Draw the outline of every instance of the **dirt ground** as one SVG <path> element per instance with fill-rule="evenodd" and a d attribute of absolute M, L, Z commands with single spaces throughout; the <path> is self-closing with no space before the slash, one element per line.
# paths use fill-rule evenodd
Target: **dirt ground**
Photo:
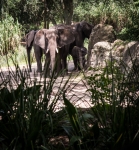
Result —
<path fill-rule="evenodd" d="M 83 78 L 83 74 L 78 72 L 72 72 L 74 66 L 73 62 L 69 62 L 68 65 L 68 71 L 69 69 L 68 75 L 67 75 L 63 77 L 59 77 L 55 80 L 52 93 L 51 92 L 51 97 L 50 104 L 56 96 L 57 98 L 59 92 L 63 92 L 63 87 L 68 79 L 69 81 L 66 87 L 67 87 L 66 93 L 65 94 L 67 99 L 70 100 L 71 103 L 78 108 L 81 108 L 81 110 L 85 110 L 91 107 L 91 96 L 89 92 L 87 91 L 88 87 L 85 80 Z M 3 83 L 8 83 L 10 90 L 10 86 L 13 87 L 14 85 L 16 89 L 18 82 L 17 76 L 20 75 L 16 71 L 15 67 L 9 67 L 11 68 L 6 67 L 2 67 L 1 69 L 0 67 L 0 84 L 2 88 Z M 38 84 L 42 84 L 43 85 L 44 78 L 38 73 L 36 73 L 36 68 L 37 64 L 35 63 L 33 64 L 32 65 L 32 72 L 28 73 L 28 75 L 26 74 L 27 66 L 28 65 L 20 65 L 20 71 L 22 71 L 22 73 L 27 79 L 30 82 L 35 80 Z M 65 147 L 69 147 L 69 140 L 67 136 L 63 135 L 59 135 L 50 139 L 50 142 L 51 144 L 56 146 L 61 144 L 62 143 L 63 143 Z M 56 112 L 60 110 L 64 107 L 65 107 L 62 95 L 62 93 L 60 98 L 59 96 L 59 99 L 56 104 L 55 110 L 54 111 Z M 69 77 L 72 73 L 72 76 L 69 80 Z M 50 79 L 48 78 L 47 80 L 49 81 Z"/>
<path fill-rule="evenodd" d="M 69 69 L 68 75 L 67 75 L 63 77 L 58 77 L 55 82 L 53 88 L 52 94 L 51 95 L 51 99 L 53 99 L 56 95 L 57 97 L 57 93 L 60 92 L 65 84 L 65 83 L 69 78 L 69 77 L 72 73 L 72 77 L 70 80 L 67 85 L 67 90 L 65 94 L 66 96 L 70 101 L 75 106 L 82 108 L 89 108 L 91 105 L 91 96 L 89 92 L 87 90 L 88 88 L 86 82 L 83 78 L 83 74 L 78 72 L 72 72 L 72 70 L 74 67 L 74 66 L 73 62 L 69 62 L 68 65 L 68 71 Z M 8 67 L 2 67 L 0 73 L 0 86 L 2 82 L 9 82 L 9 84 L 15 84 L 16 87 L 16 83 L 11 80 L 14 78 L 14 74 L 16 74 L 15 69 L 15 67 L 10 67 L 8 70 Z M 36 73 L 36 68 L 37 64 L 33 62 L 32 67 L 32 72 L 25 78 L 31 78 L 31 80 L 37 80 L 38 83 L 42 83 L 44 81 L 40 74 L 38 73 Z M 61 96 L 57 104 L 56 111 L 57 111 L 63 108 L 64 104 L 63 103 L 62 97 Z M 24 71 L 27 70 L 27 65 L 20 65 L 20 69 L 22 72 L 26 72 Z"/>

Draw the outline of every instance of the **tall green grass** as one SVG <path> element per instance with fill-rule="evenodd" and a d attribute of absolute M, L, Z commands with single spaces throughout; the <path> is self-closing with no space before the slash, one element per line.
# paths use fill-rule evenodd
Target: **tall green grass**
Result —
<path fill-rule="evenodd" d="M 3 18 L 0 22 L 0 55 L 5 55 L 10 53 L 14 53 L 14 52 L 19 46 L 21 38 L 21 26 L 18 22 L 18 21 L 15 22 L 13 18 L 10 16 L 6 14 L 4 20 Z"/>
<path fill-rule="evenodd" d="M 50 143 L 50 139 L 57 135 L 61 134 L 62 128 L 60 124 L 63 120 L 65 111 L 60 112 L 56 113 L 59 108 L 57 105 L 58 100 L 62 97 L 63 92 L 70 78 L 63 84 L 64 76 L 57 84 L 55 79 L 53 76 L 50 78 L 37 77 L 37 73 L 36 75 L 34 71 L 34 76 L 30 76 L 30 73 L 25 69 L 23 70 L 19 67 L 17 62 L 13 62 L 15 65 L 15 71 L 9 66 L 7 72 L 1 70 L 0 75 L 0 134 L 0 150 L 21 149 L 25 150 L 32 149 L 32 150 L 39 149 L 54 149 L 54 146 Z M 56 85 L 59 84 L 58 90 L 54 91 Z M 64 145 L 63 148 L 64 150 Z"/>
<path fill-rule="evenodd" d="M 92 69 L 93 74 L 89 76 L 84 73 L 84 86 L 87 87 L 90 94 L 92 105 L 90 108 L 84 110 L 78 109 L 73 105 L 67 97 L 66 93 L 71 82 L 70 80 L 72 75 L 67 78 L 61 77 L 60 83 L 57 83 L 57 77 L 52 74 L 51 78 L 37 77 L 35 71 L 33 79 L 27 69 L 22 70 L 19 66 L 19 63 L 23 58 L 26 63 L 26 52 L 24 48 L 15 50 L 15 47 L 18 48 L 18 43 L 13 49 L 15 54 L 8 54 L 11 49 L 7 46 L 10 40 L 8 42 L 8 37 L 18 33 L 18 29 L 12 30 L 16 32 L 10 33 L 7 27 L 5 31 L 6 20 L 0 24 L 4 32 L 0 32 L 2 45 L 1 48 L 1 54 L 6 55 L 4 60 L 7 64 L 8 68 L 7 72 L 1 70 L 0 73 L 0 149 L 5 150 L 21 149 L 26 150 L 38 150 L 36 149 L 52 150 L 70 149 L 70 148 L 82 150 L 101 150 L 99 149 L 108 150 L 112 150 L 123 149 L 130 146 L 134 147 L 139 140 L 138 129 L 139 120 L 138 113 L 139 115 L 138 90 L 138 66 L 134 67 L 132 72 L 127 75 L 122 73 L 120 68 L 116 66 L 114 62 L 108 62 L 105 68 L 100 71 L 100 68 Z M 58 144 L 54 145 L 49 141 L 57 136 L 63 136 L 65 135 L 69 138 L 68 148 L 64 144 L 66 143 L 61 143 L 60 148 Z M 64 102 L 64 106 L 57 113 L 58 101 L 62 99 Z M 14 64 L 15 70 L 11 69 L 11 64 Z M 55 92 L 54 92 L 55 86 L 59 89 Z M 11 28 L 11 19 L 8 24 Z M 76 101 L 81 100 L 78 97 Z M 74 76 L 75 81 L 77 76 Z"/>
<path fill-rule="evenodd" d="M 138 130 L 139 119 L 138 115 L 139 111 L 138 94 L 138 84 L 137 77 L 139 74 L 135 66 L 133 72 L 127 75 L 122 73 L 120 68 L 113 62 L 108 62 L 104 69 L 96 68 L 91 71 L 95 72 L 89 76 L 84 73 L 84 81 L 84 86 L 87 87 L 91 98 L 92 106 L 83 110 L 80 108 L 76 108 L 67 97 L 67 92 L 73 78 L 76 80 L 76 76 L 69 76 L 68 78 L 60 77 L 57 84 L 57 77 L 52 75 L 51 78 L 38 77 L 34 72 L 34 77 L 32 78 L 27 70 L 21 70 L 17 62 L 14 62 L 16 70 L 12 70 L 9 64 L 8 76 L 4 76 L 6 72 L 2 71 L 0 73 L 0 145 L 2 150 L 9 149 L 32 149 L 30 150 L 40 149 L 48 150 L 55 149 L 70 149 L 70 148 L 82 150 L 95 150 L 97 149 L 110 150 L 124 149 L 124 148 L 136 145 L 139 139 Z M 52 144 L 51 139 L 58 136 L 65 136 L 70 140 L 67 147 L 65 143 L 57 144 Z M 64 106 L 58 110 L 59 100 L 64 100 Z M 78 101 L 82 99 L 78 98 L 75 100 Z M 56 92 L 54 89 L 57 87 Z"/>
<path fill-rule="evenodd" d="M 76 149 L 82 150 L 84 149 L 89 150 L 93 149 L 114 150 L 120 149 L 135 148 L 138 142 L 139 138 L 139 129 L 138 125 L 139 123 L 139 119 L 138 112 L 139 114 L 138 91 L 138 81 L 133 77 L 139 75 L 139 73 L 137 69 L 133 72 L 127 76 L 123 73 L 121 73 L 121 69 L 113 63 L 109 62 L 106 67 L 107 68 L 102 69 L 100 74 L 100 68 L 96 69 L 93 69 L 94 73 L 90 76 L 85 76 L 89 86 L 88 91 L 91 91 L 91 96 L 92 106 L 87 112 L 83 112 L 77 111 L 76 107 L 67 100 L 65 96 L 64 97 L 65 104 L 67 108 L 67 114 L 68 112 L 70 122 L 72 127 L 71 126 L 69 134 L 71 145 Z"/>

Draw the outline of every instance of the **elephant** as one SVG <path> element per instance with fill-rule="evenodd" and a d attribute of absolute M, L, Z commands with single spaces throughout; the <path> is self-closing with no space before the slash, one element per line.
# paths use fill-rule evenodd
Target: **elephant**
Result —
<path fill-rule="evenodd" d="M 93 27 L 94 26 L 84 21 L 77 23 L 74 25 L 67 25 L 61 24 L 63 25 L 58 25 L 54 26 L 49 29 L 41 29 L 33 32 L 32 30 L 27 36 L 27 49 L 28 59 L 30 71 L 31 71 L 30 58 L 30 50 L 33 43 L 35 55 L 37 63 L 37 71 L 40 72 L 42 71 L 41 56 L 42 58 L 43 52 L 46 56 L 45 66 L 50 65 L 50 61 L 51 63 L 51 69 L 53 72 L 55 65 L 56 59 L 57 57 L 57 72 L 58 72 L 64 69 L 67 70 L 67 56 L 72 53 L 72 50 L 74 46 L 83 47 L 84 41 L 85 38 L 89 38 L 91 32 Z M 81 66 L 79 67 L 83 68 L 82 64 L 82 58 L 81 61 Z M 57 49 L 59 49 L 57 54 Z M 33 34 L 33 38 L 31 38 L 32 36 Z"/>
<path fill-rule="evenodd" d="M 74 46 L 72 50 L 71 55 L 73 59 L 75 67 L 74 68 L 75 71 L 81 70 L 81 67 L 79 66 L 83 66 L 84 68 L 86 61 L 85 55 L 87 54 L 87 49 L 85 47 L 81 47 L 81 48 L 77 46 Z M 80 61 L 81 59 L 82 61 Z M 80 63 L 82 62 L 82 64 Z"/>
<path fill-rule="evenodd" d="M 43 53 L 44 53 L 42 48 L 34 43 L 34 39 L 36 34 L 38 31 L 39 30 L 36 31 L 32 30 L 27 34 L 26 35 L 25 39 L 26 41 L 26 46 L 27 54 L 29 69 L 29 71 L 32 72 L 30 60 L 30 53 L 33 45 L 34 49 L 34 51 L 37 64 L 37 72 L 42 72 L 42 65 L 41 60 Z"/>
<path fill-rule="evenodd" d="M 55 65 L 57 65 L 57 68 L 61 68 L 61 59 L 60 55 L 62 55 L 60 51 L 60 49 L 58 52 L 58 48 L 63 47 L 65 45 L 67 45 L 75 41 L 75 34 L 73 30 L 74 29 L 64 28 L 56 28 L 52 29 L 42 29 L 36 32 L 34 39 L 34 44 L 40 47 L 44 52 L 46 56 L 45 67 L 45 68 L 49 66 L 51 62 L 51 70 L 53 72 L 55 68 Z M 57 72 L 60 71 L 60 69 L 57 69 Z"/>
<path fill-rule="evenodd" d="M 73 31 L 75 35 L 75 40 L 71 43 L 60 48 L 59 49 L 60 54 L 61 52 L 60 58 L 62 61 L 62 69 L 66 69 L 67 71 L 67 57 L 70 53 L 71 56 L 73 49 L 74 51 L 74 46 L 76 46 L 80 48 L 84 47 L 84 42 L 85 38 L 88 38 L 89 39 L 91 32 L 94 26 L 95 25 L 92 25 L 86 22 L 87 21 L 82 21 L 80 22 L 79 22 L 74 25 L 56 25 L 55 28 L 64 28 L 73 29 Z M 82 63 L 83 64 L 82 59 L 81 58 L 80 63 L 81 61 L 80 66 L 82 69 L 83 67 Z M 75 59 L 75 61 L 73 60 L 75 62 L 77 61 Z M 73 64 L 75 65 L 77 64 Z"/>

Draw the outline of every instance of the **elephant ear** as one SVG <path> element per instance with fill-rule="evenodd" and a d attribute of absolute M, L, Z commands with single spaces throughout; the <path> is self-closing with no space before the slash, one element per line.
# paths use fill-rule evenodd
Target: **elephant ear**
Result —
<path fill-rule="evenodd" d="M 58 40 L 57 41 L 58 47 L 64 47 L 62 46 L 67 45 L 73 42 L 74 40 L 75 42 L 75 36 L 73 30 L 69 29 L 57 29 L 58 31 Z"/>
<path fill-rule="evenodd" d="M 39 30 L 36 34 L 35 37 L 34 41 L 35 39 L 35 44 L 39 46 L 43 49 L 45 49 L 45 34 L 43 30 Z"/>
<path fill-rule="evenodd" d="M 91 32 L 94 26 L 84 21 L 80 22 L 81 29 L 85 37 L 89 39 Z"/>
<path fill-rule="evenodd" d="M 35 33 L 35 31 L 34 30 L 30 31 L 28 34 L 27 33 L 25 38 L 27 45 L 27 47 L 30 47 L 34 39 Z"/>

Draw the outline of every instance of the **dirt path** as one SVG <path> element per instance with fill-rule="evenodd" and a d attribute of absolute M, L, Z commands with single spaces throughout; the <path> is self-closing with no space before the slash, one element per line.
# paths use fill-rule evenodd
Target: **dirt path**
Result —
<path fill-rule="evenodd" d="M 83 79 L 83 75 L 76 72 L 73 73 L 70 71 L 72 70 L 74 66 L 73 62 L 69 62 L 68 65 L 69 75 L 62 77 L 58 77 L 55 82 L 53 88 L 53 90 L 51 96 L 51 100 L 52 100 L 57 96 L 61 89 L 62 91 L 64 86 L 67 80 L 69 80 L 69 77 L 71 73 L 72 73 L 72 77 L 68 83 L 67 85 L 67 89 L 65 94 L 68 100 L 69 99 L 75 106 L 83 108 L 89 108 L 91 105 L 91 97 L 89 92 L 87 92 L 88 87 L 87 86 L 87 85 Z M 5 68 L 1 68 L 0 77 L 0 84 L 6 80 L 10 82 L 11 82 L 12 86 L 14 84 L 16 84 L 12 82 L 12 78 L 14 78 L 14 74 L 16 74 L 15 69 L 15 67 L 11 67 L 9 70 L 6 66 Z M 41 78 L 39 73 L 36 73 L 36 63 L 32 64 L 32 71 L 33 72 L 29 73 L 29 77 L 26 77 L 32 80 L 37 80 L 38 83 L 43 83 L 43 78 Z M 58 102 L 57 105 L 56 109 L 59 110 L 64 106 L 63 103 L 63 99 L 64 98 L 60 97 Z M 20 65 L 20 68 L 23 73 L 27 68 L 27 66 L 25 65 Z M 12 74 L 11 72 L 12 69 Z"/>

